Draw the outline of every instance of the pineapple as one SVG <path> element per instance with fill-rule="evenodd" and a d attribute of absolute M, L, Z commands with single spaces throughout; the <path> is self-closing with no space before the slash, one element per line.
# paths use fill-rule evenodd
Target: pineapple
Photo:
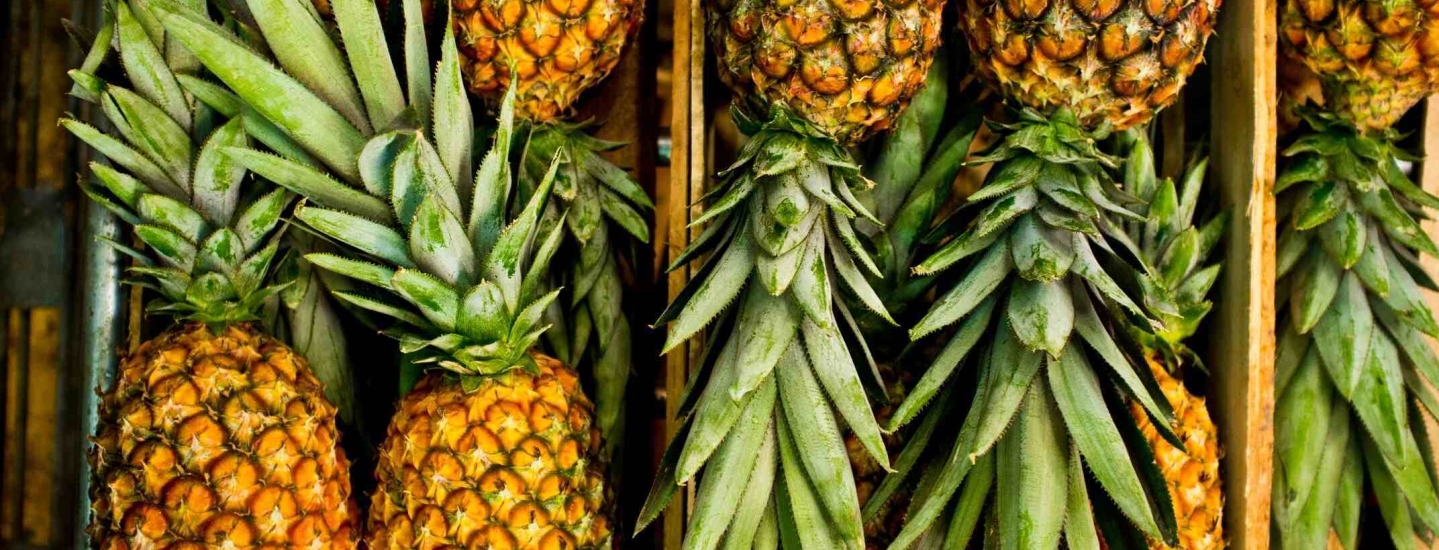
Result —
<path fill-rule="evenodd" d="M 510 87 L 517 87 L 518 101 L 516 112 L 521 119 L 543 124 L 559 121 L 573 107 L 580 94 L 602 81 L 617 64 L 623 47 L 638 28 L 644 9 L 642 0 L 579 0 L 572 2 L 551 2 L 539 0 L 450 0 L 462 57 L 461 66 L 470 91 L 491 101 L 498 101 Z"/>
<path fill-rule="evenodd" d="M 1435 61 L 1433 6 L 1427 3 L 1358 1 L 1320 2 L 1294 0 L 1281 5 L 1279 20 L 1281 56 L 1309 71 L 1319 83 L 1322 107 L 1297 108 L 1302 123 L 1284 154 L 1289 159 L 1274 186 L 1280 208 L 1277 252 L 1280 310 L 1276 363 L 1275 468 L 1272 504 L 1275 548 L 1360 548 L 1361 506 L 1376 501 L 1395 547 L 1413 549 L 1415 537 L 1439 528 L 1439 498 L 1424 416 L 1439 412 L 1428 388 L 1439 376 L 1439 362 L 1424 335 L 1439 336 L 1439 327 L 1419 290 L 1436 286 L 1419 265 L 1419 254 L 1439 255 L 1439 249 L 1418 224 L 1439 201 L 1408 179 L 1402 164 L 1416 160 L 1397 145 L 1402 136 L 1390 128 L 1421 98 L 1434 92 L 1439 61 Z M 1286 81 L 1285 96 L 1304 97 L 1304 91 Z M 1366 485 L 1376 498 L 1365 498 Z"/>
<path fill-rule="evenodd" d="M 1017 109 L 1010 123 L 991 123 L 1000 140 L 969 163 L 993 163 L 983 186 L 967 198 L 967 204 L 935 229 L 951 238 L 914 267 L 919 276 L 962 265 L 964 269 L 909 332 L 915 341 L 958 324 L 887 427 L 894 430 L 917 418 L 926 405 L 968 364 L 977 383 L 963 424 L 913 438 L 904 449 L 933 457 L 917 477 L 905 524 L 889 548 L 908 549 L 940 525 L 945 547 L 965 547 L 976 532 L 989 491 L 995 493 L 984 542 L 1008 548 L 1058 548 L 1062 536 L 1071 548 L 1098 548 L 1100 539 L 1130 538 L 1132 529 L 1171 547 L 1180 544 L 1174 506 L 1160 471 L 1137 424 L 1118 403 L 1125 397 L 1137 402 L 1161 438 L 1182 448 L 1170 404 L 1151 390 L 1158 385 L 1143 359 L 1120 351 L 1137 347 L 1132 335 L 1116 324 L 1122 316 L 1146 326 L 1158 322 L 1121 284 L 1149 270 L 1117 224 L 1147 221 L 1145 201 L 1119 188 L 1114 175 L 1124 164 L 1096 147 L 1112 130 L 1143 124 L 1173 99 L 1201 57 L 1217 6 L 1216 2 L 1128 3 L 1019 2 L 971 0 L 962 6 L 960 19 L 978 72 Z M 949 415 L 960 395 L 952 388 L 925 417 L 922 429 Z M 906 463 L 886 483 L 903 483 L 922 470 Z M 1100 490 L 1110 498 L 1090 498 Z"/>
<path fill-rule="evenodd" d="M 543 216 L 560 164 L 557 158 L 528 197 L 512 191 L 509 162 L 517 100 L 513 92 L 502 101 L 494 148 L 482 155 L 473 154 L 473 120 L 463 86 L 454 31 L 447 27 L 432 90 L 409 90 L 423 104 L 402 106 L 394 117 L 366 117 L 371 133 L 347 124 L 343 102 L 330 103 L 304 84 L 326 74 L 359 84 L 364 98 L 404 99 L 383 94 L 397 87 L 398 75 L 374 59 L 365 67 L 346 67 L 337 55 L 332 64 L 306 65 L 279 60 L 284 73 L 252 50 L 227 39 L 225 29 L 178 5 L 161 3 L 165 27 L 231 90 L 226 101 L 252 106 L 285 130 L 279 146 L 265 142 L 276 154 L 241 146 L 222 150 L 230 160 L 308 198 L 294 213 L 310 230 L 353 248 L 354 255 L 306 254 L 312 265 L 355 279 L 373 291 L 336 292 L 342 301 L 396 321 L 385 333 L 397 339 L 411 370 L 427 370 L 402 400 L 380 452 L 365 542 L 372 548 L 443 547 L 608 548 L 611 543 L 608 488 L 598 453 L 602 443 L 594 410 L 570 367 L 534 349 L 548 325 L 543 317 L 560 292 L 550 287 L 547 269 L 562 241 L 564 216 L 549 222 Z M 379 21 L 372 4 L 344 0 L 336 3 L 338 27 L 349 51 L 387 51 L 383 34 L 363 23 Z M 329 38 L 299 26 L 265 29 L 269 44 Z M 424 37 L 423 23 L 417 9 L 406 9 L 407 35 Z M 406 59 L 425 56 L 426 40 L 407 41 Z M 428 71 L 428 62 L 408 64 L 412 83 L 415 71 Z M 287 153 L 294 150 L 321 157 L 312 163 Z M 474 173 L 466 167 L 471 157 L 483 159 Z M 282 0 L 292 9 L 305 9 L 300 0 Z M 417 126 L 420 120 L 436 121 L 434 129 Z M 518 215 L 509 215 L 512 194 Z"/>
<path fill-rule="evenodd" d="M 179 72 L 190 58 L 179 51 L 167 57 L 137 15 L 145 7 L 122 1 L 113 4 L 113 18 L 98 34 L 95 48 L 83 67 L 71 72 L 77 96 L 98 106 L 115 130 L 107 134 L 79 120 L 64 119 L 61 124 L 112 162 L 90 164 L 95 184 L 81 184 L 84 193 L 134 227 L 144 251 L 102 238 L 103 242 L 136 260 L 128 281 L 156 292 L 146 311 L 172 315 L 180 322 L 123 356 L 114 384 L 102 395 L 97 433 L 90 453 L 92 517 L 87 532 L 96 548 L 281 546 L 299 548 L 355 548 L 360 516 L 350 497 L 349 462 L 338 444 L 337 411 L 306 359 L 256 326 L 262 306 L 286 288 L 270 279 L 271 265 L 281 247 L 279 222 L 295 196 L 284 189 L 261 191 L 246 184 L 247 170 L 224 158 L 224 148 L 250 144 L 240 113 L 190 103 L 186 94 L 200 80 Z M 129 87 L 97 77 L 111 46 L 117 47 Z"/>
<path fill-rule="evenodd" d="M 1189 75 L 1202 60 L 1204 46 L 1212 32 L 1220 0 L 1173 0 L 1140 2 L 1119 0 L 1022 2 L 1015 0 L 965 0 L 960 20 L 976 60 L 975 69 L 1014 103 L 1046 113 L 1067 108 L 1086 129 L 1108 124 L 1118 131 L 1148 121 L 1158 111 L 1173 103 Z"/>
<path fill-rule="evenodd" d="M 1193 334 L 1213 305 L 1204 298 L 1220 274 L 1220 265 L 1203 265 L 1219 241 L 1228 217 L 1227 212 L 1212 218 L 1201 227 L 1193 225 L 1207 169 L 1207 158 L 1191 163 L 1178 186 L 1170 179 L 1157 180 L 1149 140 L 1133 128 L 1122 136 L 1130 150 L 1123 188 L 1151 205 L 1149 222 L 1125 224 L 1126 234 L 1137 244 L 1146 263 L 1157 268 L 1157 275 L 1141 275 L 1138 280 L 1145 308 L 1160 322 L 1151 328 L 1128 327 L 1142 347 L 1148 366 L 1174 413 L 1174 432 L 1185 445 L 1177 447 L 1161 436 L 1141 404 L 1130 400 L 1128 410 L 1148 443 L 1167 484 L 1177 514 L 1179 550 L 1219 550 L 1224 544 L 1222 529 L 1223 492 L 1219 469 L 1218 433 L 1203 398 L 1190 393 L 1183 383 L 1184 368 L 1203 367 L 1199 357 L 1183 343 Z M 1150 539 L 1150 549 L 1165 550 L 1171 547 Z"/>
<path fill-rule="evenodd" d="M 755 108 L 762 115 L 773 105 L 781 105 L 845 146 L 853 144 L 890 127 L 923 83 L 940 42 L 943 0 L 911 0 L 895 2 L 868 0 L 842 4 L 816 0 L 777 2 L 773 0 L 718 0 L 706 3 L 709 36 L 716 49 L 720 77 L 738 96 L 737 103 Z"/>
<path fill-rule="evenodd" d="M 626 387 L 630 368 L 632 339 L 624 312 L 622 272 L 634 262 L 623 253 L 634 241 L 649 243 L 651 222 L 641 212 L 653 210 L 655 204 L 629 174 L 598 154 L 624 145 L 587 136 L 590 124 L 565 121 L 580 95 L 603 80 L 618 63 L 623 47 L 637 31 L 644 11 L 643 0 L 582 0 L 555 2 L 540 0 L 449 0 L 459 47 L 461 71 L 469 91 L 493 103 L 512 87 L 518 97 L 514 115 L 531 125 L 518 178 L 523 189 L 532 190 L 546 174 L 550 160 L 559 155 L 563 163 L 556 187 L 557 204 L 544 214 L 552 222 L 565 209 L 569 237 L 555 281 L 569 290 L 566 306 L 556 306 L 547 318 L 556 327 L 545 337 L 559 358 L 589 374 L 596 397 L 600 430 L 611 445 L 620 441 Z"/>
<path fill-rule="evenodd" d="M 680 486 L 702 477 L 684 545 L 687 550 L 726 548 L 773 548 L 784 538 L 786 547 L 862 549 L 865 545 L 858 494 L 844 439 L 844 426 L 882 470 L 890 469 L 888 453 L 845 336 L 864 341 L 841 286 L 854 296 L 856 305 L 892 325 L 893 321 L 866 276 L 884 276 L 857 233 L 856 221 L 880 222 L 854 193 L 873 186 L 844 148 L 877 129 L 890 127 L 922 83 L 938 44 L 939 2 L 890 4 L 864 3 L 841 7 L 826 2 L 762 2 L 708 3 L 711 39 L 721 51 L 719 69 L 737 95 L 732 115 L 749 138 L 731 167 L 721 172 L 694 225 L 705 225 L 699 236 L 671 265 L 678 268 L 707 252 L 711 258 L 655 324 L 670 324 L 665 351 L 673 350 L 709 326 L 704 367 L 691 383 L 680 411 L 684 425 L 671 443 L 638 523 L 641 529 L 657 517 Z M 811 66 L 794 65 L 810 53 L 862 59 L 851 74 L 816 56 Z M 851 108 L 844 114 L 836 107 L 842 102 Z"/>
<path fill-rule="evenodd" d="M 1318 77 L 1325 101 L 1325 110 L 1346 121 L 1362 132 L 1381 131 L 1389 127 L 1422 98 L 1434 92 L 1439 80 L 1439 22 L 1433 19 L 1433 2 L 1360 0 L 1286 0 L 1280 8 L 1279 23 L 1281 55 L 1301 64 Z"/>

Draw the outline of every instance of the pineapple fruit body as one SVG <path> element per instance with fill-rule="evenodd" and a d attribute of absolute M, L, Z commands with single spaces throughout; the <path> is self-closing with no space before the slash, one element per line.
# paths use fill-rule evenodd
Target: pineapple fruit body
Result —
<path fill-rule="evenodd" d="M 568 113 L 581 93 L 603 80 L 618 63 L 623 46 L 638 27 L 643 11 L 643 0 L 451 0 L 461 58 L 461 69 L 471 92 L 497 103 L 513 81 L 518 96 L 517 113 L 522 119 L 540 123 L 556 121 Z"/>
<path fill-rule="evenodd" d="M 1434 19 L 1439 13 L 1439 5 L 1430 0 L 1286 0 L 1280 8 L 1279 18 L 1281 54 L 1301 63 L 1317 76 L 1322 86 L 1326 111 L 1334 113 L 1364 131 L 1388 128 L 1422 98 L 1434 92 L 1439 81 L 1439 22 Z"/>
<path fill-rule="evenodd" d="M 478 381 L 478 387 L 467 392 L 455 376 L 437 373 L 424 377 L 417 387 L 403 398 L 380 453 L 377 488 L 372 496 L 366 541 L 372 549 L 442 548 L 447 547 L 554 550 L 608 548 L 611 536 L 609 519 L 603 507 L 608 489 L 602 469 L 589 458 L 599 451 L 600 437 L 593 419 L 593 407 L 581 391 L 575 372 L 555 359 L 536 353 L 537 374 L 518 369 Z"/>
<path fill-rule="evenodd" d="M 1106 122 L 1117 130 L 1140 124 L 1171 103 L 1202 58 L 1205 43 L 1212 32 L 1219 0 L 1035 0 L 965 0 L 962 4 L 961 24 L 976 60 L 975 69 L 1010 100 L 1047 114 L 1059 109 L 1070 109 L 1085 127 L 1095 128 Z"/>
<path fill-rule="evenodd" d="M 710 38 L 716 49 L 720 77 L 741 100 L 763 110 L 781 104 L 843 144 L 853 144 L 889 127 L 923 84 L 939 44 L 943 1 L 927 0 L 830 2 L 825 0 L 718 0 L 707 3 Z"/>
<path fill-rule="evenodd" d="M 1174 431 L 1184 443 L 1184 447 L 1176 447 L 1160 435 L 1141 405 L 1136 402 L 1129 402 L 1130 413 L 1154 453 L 1156 462 L 1165 479 L 1174 506 L 1178 528 L 1179 544 L 1173 548 L 1184 550 L 1220 550 L 1225 544 L 1221 523 L 1224 499 L 1219 468 L 1220 453 L 1216 427 L 1210 416 L 1205 399 L 1191 394 L 1181 380 L 1171 375 L 1165 365 L 1152 356 L 1147 361 L 1163 395 L 1174 411 Z M 1169 546 L 1152 539 L 1148 542 L 1151 550 L 1170 550 Z"/>
<path fill-rule="evenodd" d="M 358 511 L 350 497 L 349 463 L 338 443 L 334 407 L 324 399 L 321 385 L 304 360 L 288 347 L 245 324 L 230 325 L 217 333 L 198 323 L 180 324 L 141 346 L 122 360 L 115 386 L 102 397 L 99 429 L 90 456 L 92 475 L 90 536 L 98 547 L 109 549 L 179 548 L 354 548 L 358 537 Z"/>

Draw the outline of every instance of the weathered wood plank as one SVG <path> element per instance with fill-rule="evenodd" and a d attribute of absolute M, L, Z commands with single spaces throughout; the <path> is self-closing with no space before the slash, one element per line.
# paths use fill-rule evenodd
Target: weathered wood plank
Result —
<path fill-rule="evenodd" d="M 1276 169 L 1276 73 L 1274 62 L 1276 52 L 1275 3 L 1265 0 L 1235 0 L 1225 3 L 1218 26 L 1223 35 L 1211 42 L 1210 60 L 1213 65 L 1211 128 L 1213 143 L 1211 173 L 1218 185 L 1221 205 L 1233 212 L 1225 244 L 1224 272 L 1210 324 L 1216 330 L 1208 356 L 1213 375 L 1211 398 L 1226 454 L 1223 463 L 1227 501 L 1225 528 L 1231 547 L 1252 550 L 1268 550 L 1272 468 L 1274 392 L 1275 201 L 1271 191 Z"/>

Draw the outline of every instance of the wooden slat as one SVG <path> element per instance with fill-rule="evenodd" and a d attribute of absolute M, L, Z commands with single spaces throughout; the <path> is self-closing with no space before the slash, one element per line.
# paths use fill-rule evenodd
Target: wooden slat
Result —
<path fill-rule="evenodd" d="M 671 164 L 669 185 L 659 211 L 665 218 L 664 250 L 666 258 L 675 258 L 688 244 L 692 236 L 688 227 L 693 199 L 700 196 L 708 171 L 707 152 L 708 127 L 706 120 L 704 89 L 706 46 L 704 32 L 704 16 L 701 0 L 675 0 L 673 16 L 674 48 L 672 73 Z M 692 343 L 684 343 L 666 355 L 665 372 L 666 415 L 667 419 L 666 440 L 672 438 L 679 427 L 676 416 L 689 374 L 688 368 L 700 347 Z M 694 494 L 691 486 L 672 501 L 664 516 L 662 545 L 665 550 L 677 550 L 682 546 L 683 533 Z M 685 266 L 670 273 L 668 279 L 669 298 L 673 300 L 691 277 L 690 267 Z"/>
<path fill-rule="evenodd" d="M 1213 375 L 1210 394 L 1220 430 L 1227 501 L 1224 519 L 1230 547 L 1249 550 L 1268 550 L 1273 445 L 1275 230 L 1275 202 L 1271 192 L 1275 175 L 1276 147 L 1275 3 L 1263 0 L 1231 0 L 1224 3 L 1218 26 L 1221 34 L 1211 42 L 1213 100 L 1211 116 L 1213 147 L 1211 174 L 1217 182 L 1222 206 L 1232 211 L 1225 247 L 1225 268 L 1211 324 L 1216 330 L 1208 356 Z"/>

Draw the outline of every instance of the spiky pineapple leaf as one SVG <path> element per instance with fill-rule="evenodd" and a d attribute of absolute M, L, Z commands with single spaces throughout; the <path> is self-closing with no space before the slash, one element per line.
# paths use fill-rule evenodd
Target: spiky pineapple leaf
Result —
<path fill-rule="evenodd" d="M 1008 549 L 1039 550 L 1057 547 L 1064 520 L 1068 488 L 1067 468 L 1069 460 L 1067 439 L 1059 412 L 1049 395 L 1044 380 L 1038 380 L 1026 392 L 1012 430 L 999 441 L 996 457 L 996 514 L 1000 523 L 1008 527 L 1001 529 L 1002 547 Z"/>

